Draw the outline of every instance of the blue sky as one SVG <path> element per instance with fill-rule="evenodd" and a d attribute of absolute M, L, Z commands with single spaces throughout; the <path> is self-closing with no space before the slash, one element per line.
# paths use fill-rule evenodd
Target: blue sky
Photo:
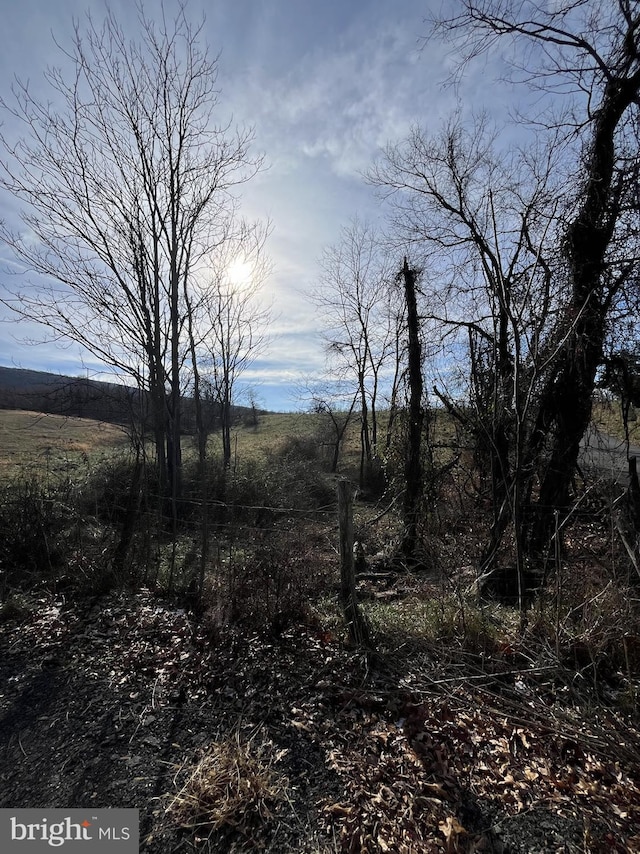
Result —
<path fill-rule="evenodd" d="M 318 262 L 323 246 L 338 240 L 340 227 L 356 214 L 374 222 L 382 215 L 380 202 L 361 176 L 386 143 L 403 138 L 414 123 L 435 129 L 456 105 L 456 94 L 441 87 L 449 66 L 446 47 L 436 44 L 422 45 L 430 0 L 321 0 L 217 0 L 187 3 L 190 18 L 206 14 L 205 37 L 213 54 L 219 53 L 220 113 L 255 128 L 255 151 L 263 151 L 269 168 L 242 189 L 242 213 L 249 218 L 270 218 L 274 228 L 267 248 L 275 269 L 265 288 L 274 306 L 275 319 L 269 331 L 269 349 L 243 379 L 257 390 L 259 400 L 271 409 L 295 409 L 301 406 L 295 392 L 301 378 L 322 371 L 323 355 L 315 309 L 309 298 L 318 283 Z M 59 64 L 59 54 L 51 34 L 63 45 L 68 41 L 74 16 L 81 18 L 88 7 L 96 21 L 103 17 L 104 3 L 79 0 L 25 0 L 3 4 L 3 26 L 0 32 L 0 80 L 5 95 L 14 76 L 30 79 L 37 92 L 46 64 Z M 37 329 L 22 329 L 5 316 L 0 326 L 0 364 L 94 376 L 101 367 L 74 345 L 65 348 L 23 342 L 40 337 Z M 496 103 L 491 91 L 494 74 L 470 76 L 457 96 L 477 108 Z M 136 17 L 131 0 L 114 0 L 110 4 L 124 27 L 135 33 Z M 11 200 L 0 196 L 0 216 L 6 219 L 16 215 Z M 151 16 L 160 9 L 160 2 L 148 0 L 144 8 Z M 10 280 L 0 271 L 0 288 Z"/>

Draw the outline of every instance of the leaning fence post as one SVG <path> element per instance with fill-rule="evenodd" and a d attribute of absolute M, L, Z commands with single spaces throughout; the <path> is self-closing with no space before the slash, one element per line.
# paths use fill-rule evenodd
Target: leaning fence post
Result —
<path fill-rule="evenodd" d="M 358 646 L 371 647 L 370 635 L 366 621 L 359 609 L 356 596 L 354 552 L 353 504 L 354 492 L 352 485 L 346 480 L 342 479 L 337 482 L 340 541 L 341 574 L 340 599 L 351 643 Z"/>

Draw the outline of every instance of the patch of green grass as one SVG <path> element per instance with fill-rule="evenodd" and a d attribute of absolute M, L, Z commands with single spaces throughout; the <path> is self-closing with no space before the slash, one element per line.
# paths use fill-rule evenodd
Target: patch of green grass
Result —
<path fill-rule="evenodd" d="M 242 422 L 235 425 L 231 432 L 232 459 L 231 467 L 250 459 L 265 463 L 280 455 L 284 448 L 294 440 L 315 448 L 327 471 L 330 466 L 335 438 L 334 428 L 327 414 L 308 412 L 293 413 L 269 413 L 259 415 L 257 425 L 253 426 Z M 360 416 L 355 412 L 344 437 L 341 447 L 339 472 L 355 479 L 358 477 L 360 462 Z M 431 411 L 431 440 L 440 447 L 437 459 L 448 460 L 449 452 L 442 451 L 442 447 L 448 448 L 456 442 L 455 424 L 451 416 L 442 409 Z M 208 455 L 214 459 L 222 456 L 222 441 L 220 433 L 214 433 L 209 437 Z M 381 410 L 378 414 L 378 434 L 381 452 L 384 448 L 389 413 Z M 195 457 L 196 451 L 195 439 L 184 437 L 185 458 Z M 401 429 L 401 418 L 399 415 L 395 429 Z"/>
<path fill-rule="evenodd" d="M 393 602 L 362 602 L 362 608 L 375 631 L 385 636 L 426 642 L 430 644 L 452 646 L 479 653 L 489 653 L 507 642 L 513 631 L 513 616 L 510 609 L 476 604 L 461 603 L 456 599 L 443 594 L 430 599 L 414 596 Z"/>
<path fill-rule="evenodd" d="M 385 603 L 381 602 L 366 602 L 362 604 L 363 609 L 375 630 L 389 634 L 397 633 L 435 642 L 439 635 L 440 617 L 439 613 L 440 609 L 439 602 L 416 599 L 407 599 L 400 602 Z"/>

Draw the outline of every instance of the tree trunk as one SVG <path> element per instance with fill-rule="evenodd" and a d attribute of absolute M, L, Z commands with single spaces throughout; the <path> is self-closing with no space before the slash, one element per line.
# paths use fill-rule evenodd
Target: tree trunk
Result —
<path fill-rule="evenodd" d="M 423 492 L 423 470 L 421 456 L 422 435 L 424 419 L 424 412 L 422 404 L 423 388 L 421 347 L 419 333 L 419 320 L 416 295 L 416 272 L 409 267 L 405 257 L 402 273 L 404 280 L 407 311 L 408 345 L 408 367 L 410 392 L 409 409 L 408 441 L 405 465 L 404 532 L 401 550 L 404 560 L 414 560 L 418 543 L 418 528 Z"/>
<path fill-rule="evenodd" d="M 546 548 L 553 533 L 554 509 L 566 512 L 569 502 L 571 481 L 577 464 L 580 442 L 590 422 L 597 367 L 602 361 L 607 313 L 620 285 L 615 281 L 607 288 L 602 281 L 605 259 L 620 212 L 621 181 L 616 179 L 615 133 L 624 113 L 635 100 L 640 86 L 640 71 L 626 79 L 612 75 L 608 82 L 595 120 L 592 145 L 587 162 L 587 179 L 579 212 L 567 230 L 566 249 L 572 294 L 567 310 L 568 333 L 558 360 L 558 367 L 549 379 L 543 393 L 532 442 L 533 454 L 539 453 L 549 427 L 555 425 L 550 457 L 542 473 L 540 490 L 529 541 L 529 553 L 540 555 Z"/>
<path fill-rule="evenodd" d="M 230 468 L 231 464 L 231 402 L 230 391 L 225 380 L 221 410 L 221 426 L 223 450 L 223 462 L 225 469 Z"/>
<path fill-rule="evenodd" d="M 361 488 L 364 488 L 365 475 L 365 471 L 371 462 L 372 458 L 368 407 L 366 393 L 364 376 L 360 376 L 359 380 L 361 404 L 361 448 L 360 471 L 359 483 Z"/>

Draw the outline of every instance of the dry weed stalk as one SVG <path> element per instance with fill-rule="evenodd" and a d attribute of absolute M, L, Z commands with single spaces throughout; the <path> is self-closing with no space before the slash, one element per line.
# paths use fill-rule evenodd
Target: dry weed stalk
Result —
<path fill-rule="evenodd" d="M 254 745 L 254 735 L 244 741 L 237 731 L 221 741 L 215 742 L 204 752 L 179 792 L 174 796 L 167 809 L 167 813 L 184 829 L 208 828 L 211 832 L 222 829 L 232 829 L 245 836 L 251 835 L 258 825 L 267 823 L 274 817 L 271 808 L 277 801 L 285 799 L 288 781 L 272 769 L 275 754 L 269 757 L 269 744 Z"/>

